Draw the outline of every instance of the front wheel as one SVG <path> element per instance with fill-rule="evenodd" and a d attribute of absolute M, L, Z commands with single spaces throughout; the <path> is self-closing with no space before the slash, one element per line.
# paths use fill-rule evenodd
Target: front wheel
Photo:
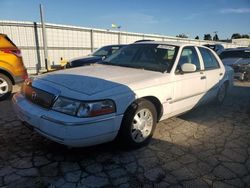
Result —
<path fill-rule="evenodd" d="M 9 97 L 12 91 L 12 86 L 13 88 L 11 80 L 6 76 L 2 74 L 0 74 L 0 101 L 1 101 Z"/>
<path fill-rule="evenodd" d="M 138 148 L 147 144 L 151 138 L 155 129 L 157 120 L 157 113 L 154 105 L 149 101 L 143 99 L 136 102 L 131 105 L 125 113 L 124 116 L 120 130 L 118 136 L 123 146 L 131 148 Z"/>

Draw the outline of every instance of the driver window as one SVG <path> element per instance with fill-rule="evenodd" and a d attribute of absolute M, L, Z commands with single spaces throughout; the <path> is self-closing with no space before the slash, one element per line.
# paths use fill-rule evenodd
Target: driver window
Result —
<path fill-rule="evenodd" d="M 199 71 L 200 69 L 200 64 L 197 53 L 194 47 L 187 47 L 183 48 L 178 64 L 176 72 L 180 72 L 181 70 L 181 66 L 186 63 L 190 63 L 196 65 L 196 70 Z"/>

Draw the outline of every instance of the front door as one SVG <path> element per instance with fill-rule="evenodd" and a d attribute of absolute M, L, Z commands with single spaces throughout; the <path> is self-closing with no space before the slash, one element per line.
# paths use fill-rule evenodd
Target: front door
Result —
<path fill-rule="evenodd" d="M 172 114 L 170 115 L 175 115 L 189 110 L 195 106 L 200 101 L 204 94 L 206 87 L 206 78 L 203 72 L 201 72 L 201 64 L 198 57 L 196 48 L 191 46 L 189 47 L 184 47 L 181 53 L 181 55 L 175 72 L 174 85 L 174 93 L 173 98 L 170 102 L 172 106 Z M 187 73 L 183 73 L 181 69 L 181 66 L 185 63 L 190 63 L 196 65 L 196 70 L 195 72 Z"/>

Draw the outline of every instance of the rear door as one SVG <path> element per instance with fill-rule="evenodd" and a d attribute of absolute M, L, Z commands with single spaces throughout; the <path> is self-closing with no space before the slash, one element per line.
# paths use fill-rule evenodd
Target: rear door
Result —
<path fill-rule="evenodd" d="M 216 96 L 217 93 L 219 88 L 219 83 L 222 78 L 223 78 L 224 74 L 223 70 L 222 70 L 218 61 L 215 56 L 211 51 L 211 50 L 201 47 L 198 47 L 198 48 L 200 52 L 201 58 L 203 62 L 204 66 L 204 73 L 206 77 L 206 93 L 207 97 L 212 97 Z"/>

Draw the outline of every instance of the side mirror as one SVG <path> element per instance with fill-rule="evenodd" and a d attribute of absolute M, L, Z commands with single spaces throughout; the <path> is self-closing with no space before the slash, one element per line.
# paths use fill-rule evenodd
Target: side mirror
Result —
<path fill-rule="evenodd" d="M 106 56 L 102 56 L 102 60 L 106 59 Z"/>
<path fill-rule="evenodd" d="M 185 73 L 195 72 L 196 70 L 196 65 L 190 63 L 186 63 L 181 66 L 181 70 Z"/>

